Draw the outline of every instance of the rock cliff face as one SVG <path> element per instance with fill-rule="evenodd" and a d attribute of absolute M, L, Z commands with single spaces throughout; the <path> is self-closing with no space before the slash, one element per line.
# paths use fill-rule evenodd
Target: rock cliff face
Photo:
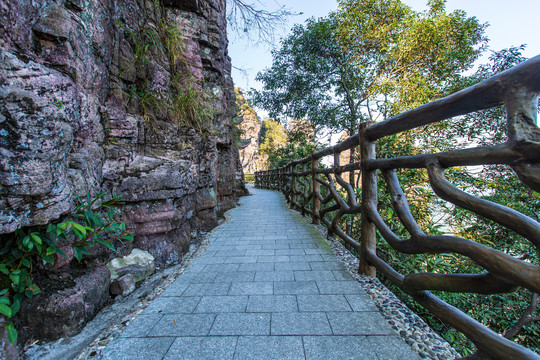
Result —
<path fill-rule="evenodd" d="M 115 192 L 123 196 L 122 219 L 135 234 L 135 241 L 120 248 L 118 254 L 94 248 L 83 262 L 87 267 L 82 276 L 72 252 L 66 251 L 68 258 L 61 258 L 55 269 L 75 285 L 71 288 L 47 295 L 43 293 L 23 305 L 20 318 L 39 339 L 52 339 L 77 332 L 109 299 L 108 283 L 111 273 L 103 266 L 111 257 L 128 254 L 134 246 L 153 254 L 158 267 L 177 263 L 188 248 L 196 231 L 217 225 L 217 215 L 235 205 L 238 196 L 245 191 L 238 151 L 233 142 L 233 118 L 236 114 L 235 97 L 230 71 L 231 66 L 227 51 L 225 0 L 42 0 L 24 1 L 0 0 L 0 240 L 20 228 L 47 223 L 58 219 L 74 208 L 76 196 L 94 192 Z M 76 324 L 66 314 L 78 317 Z M 39 306 L 47 306 L 47 312 L 42 311 Z"/>
<path fill-rule="evenodd" d="M 254 109 L 249 106 L 242 93 L 239 89 L 235 89 L 236 95 L 236 102 L 238 110 L 238 127 L 241 131 L 241 147 L 239 151 L 241 164 L 245 173 L 254 173 L 263 169 L 259 160 L 260 156 L 259 151 L 260 141 L 259 143 L 261 128 L 262 126 Z"/>
<path fill-rule="evenodd" d="M 189 245 L 192 232 L 198 228 L 208 228 L 216 225 L 216 214 L 233 206 L 242 187 L 240 163 L 232 134 L 235 97 L 230 73 L 225 20 L 225 0 L 166 0 L 162 3 L 150 0 L 45 0 L 23 1 L 0 0 L 0 234 L 8 234 L 22 227 L 45 223 L 59 218 L 74 206 L 74 196 L 96 191 L 117 191 L 126 202 L 122 217 L 136 233 L 134 246 L 150 251 L 160 266 L 177 262 Z M 200 111 L 207 111 L 211 119 L 204 124 L 198 123 L 175 108 L 175 93 L 187 87 L 195 94 L 204 94 L 212 105 Z"/>

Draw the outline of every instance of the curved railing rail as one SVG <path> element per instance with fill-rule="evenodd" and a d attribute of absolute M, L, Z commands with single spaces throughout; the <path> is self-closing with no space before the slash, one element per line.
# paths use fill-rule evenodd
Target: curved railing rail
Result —
<path fill-rule="evenodd" d="M 429 290 L 491 294 L 507 292 L 520 286 L 540 294 L 540 267 L 473 241 L 453 236 L 434 236 L 424 233 L 413 217 L 396 174 L 396 169 L 413 168 L 426 168 L 433 192 L 444 200 L 494 221 L 524 236 L 536 249 L 540 251 L 540 223 L 507 207 L 475 197 L 456 188 L 445 179 L 444 170 L 449 167 L 494 164 L 503 164 L 511 166 L 522 182 L 534 190 L 540 192 L 540 130 L 536 124 L 538 101 L 540 90 L 540 55 L 478 84 L 436 101 L 432 102 L 379 123 L 362 123 L 358 133 L 341 143 L 279 168 L 255 173 L 255 183 L 257 187 L 283 191 L 291 207 L 312 215 L 313 223 L 324 223 L 330 231 L 360 254 L 360 273 L 372 276 L 378 271 L 436 316 L 460 331 L 476 345 L 480 356 L 499 359 L 540 359 L 539 355 L 503 337 L 432 294 Z M 508 142 L 496 146 L 471 148 L 447 152 L 380 159 L 376 159 L 376 143 L 378 139 L 429 124 L 502 104 L 506 106 Z M 401 274 L 376 254 L 376 234 L 377 230 L 393 249 L 406 254 L 436 253 L 456 253 L 467 257 L 486 271 L 481 274 L 449 274 L 423 273 Z M 401 239 L 386 225 L 377 209 L 377 173 L 382 172 L 391 195 L 394 211 L 410 235 L 409 239 Z M 348 214 L 362 214 L 360 242 L 354 239 L 339 226 L 340 218 Z M 343 179 L 342 172 L 361 171 L 361 202 L 356 196 L 353 185 Z M 359 148 L 360 161 L 343 166 L 339 165 L 342 151 Z M 317 167 L 320 159 L 329 155 L 334 155 L 334 167 L 324 169 Z M 345 198 L 340 195 L 340 187 L 346 194 Z"/>

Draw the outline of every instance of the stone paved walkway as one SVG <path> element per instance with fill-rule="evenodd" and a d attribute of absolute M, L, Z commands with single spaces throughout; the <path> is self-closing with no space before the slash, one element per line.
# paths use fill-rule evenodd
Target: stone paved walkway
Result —
<path fill-rule="evenodd" d="M 231 219 L 213 232 L 208 249 L 136 319 L 103 352 L 103 359 L 145 359 L 349 359 L 400 360 L 419 359 L 418 355 L 395 334 L 356 280 L 352 278 L 335 256 L 315 229 L 306 225 L 306 220 L 289 211 L 282 196 L 276 192 L 251 188 L 252 196 L 242 198 L 240 207 L 230 211 Z"/>

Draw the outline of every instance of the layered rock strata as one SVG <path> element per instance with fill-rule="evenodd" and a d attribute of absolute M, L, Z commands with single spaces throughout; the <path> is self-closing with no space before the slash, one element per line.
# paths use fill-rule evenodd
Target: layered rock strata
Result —
<path fill-rule="evenodd" d="M 76 195 L 106 191 L 121 194 L 126 204 L 122 209 L 122 219 L 135 234 L 135 241 L 120 247 L 120 255 L 126 255 L 134 246 L 153 254 L 158 267 L 177 263 L 188 249 L 194 232 L 216 226 L 218 214 L 233 206 L 244 188 L 238 151 L 233 142 L 234 93 L 227 50 L 225 0 L 124 0 L 45 0 L 23 1 L 0 0 L 0 236 L 6 236 L 21 228 L 55 221 L 73 210 Z M 176 104 L 175 92 L 202 94 L 209 103 L 201 108 L 211 119 L 204 123 L 189 119 Z M 106 252 L 85 261 L 89 267 L 102 267 L 113 254 Z M 75 262 L 70 257 L 62 263 L 67 267 Z"/>

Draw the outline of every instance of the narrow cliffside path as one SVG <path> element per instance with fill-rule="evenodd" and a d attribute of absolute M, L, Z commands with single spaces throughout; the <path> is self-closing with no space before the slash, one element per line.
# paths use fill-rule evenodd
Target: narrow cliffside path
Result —
<path fill-rule="evenodd" d="M 131 323 L 118 338 L 111 342 L 102 352 L 103 359 L 351 359 L 419 359 L 418 354 L 402 341 L 386 322 L 362 287 L 347 271 L 315 229 L 306 225 L 305 220 L 288 210 L 282 195 L 276 192 L 251 188 L 252 196 L 242 198 L 240 207 L 230 211 L 230 220 L 213 232 L 208 249 Z"/>

